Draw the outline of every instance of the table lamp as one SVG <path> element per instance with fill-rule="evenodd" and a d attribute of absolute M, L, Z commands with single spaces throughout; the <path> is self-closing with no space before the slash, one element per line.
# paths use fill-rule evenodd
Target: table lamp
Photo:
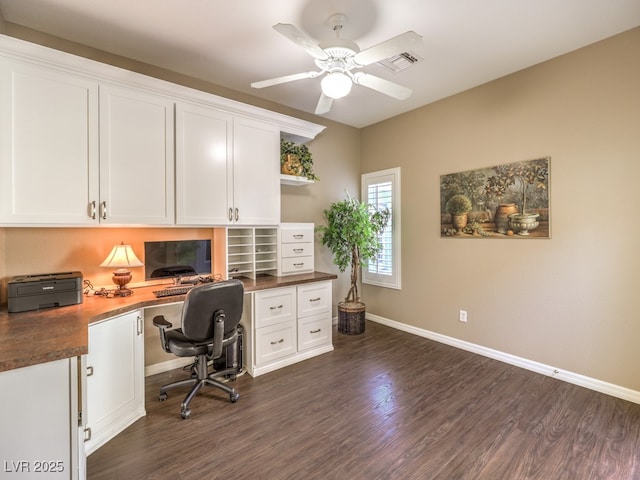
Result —
<path fill-rule="evenodd" d="M 125 287 L 132 279 L 132 275 L 129 269 L 131 267 L 139 267 L 144 265 L 136 256 L 131 246 L 122 243 L 119 245 L 115 245 L 105 260 L 100 265 L 100 267 L 113 267 L 118 268 L 113 272 L 112 282 L 118 286 L 114 294 L 115 295 L 124 297 L 133 294 L 132 290 Z"/>

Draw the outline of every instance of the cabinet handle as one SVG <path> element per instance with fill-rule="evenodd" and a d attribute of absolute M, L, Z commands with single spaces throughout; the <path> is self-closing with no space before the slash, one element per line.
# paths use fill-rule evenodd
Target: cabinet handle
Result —
<path fill-rule="evenodd" d="M 107 216 L 107 205 L 106 201 L 102 201 L 100 205 L 100 215 L 103 220 L 106 220 Z"/>
<path fill-rule="evenodd" d="M 137 334 L 138 336 L 142 334 L 143 332 L 143 327 L 142 318 L 141 316 L 137 316 Z"/>
<path fill-rule="evenodd" d="M 239 219 L 239 209 L 237 208 L 235 208 L 235 221 L 238 221 Z"/>
<path fill-rule="evenodd" d="M 272 306 L 271 305 L 270 310 L 275 310 L 284 308 L 283 307 L 283 305 L 280 305 L 276 306 Z"/>
<path fill-rule="evenodd" d="M 91 440 L 92 433 L 90 427 L 86 427 L 84 430 L 84 442 Z"/>
<path fill-rule="evenodd" d="M 320 328 L 316 330 L 312 330 L 308 333 L 313 334 L 319 333 L 321 332 L 321 328 Z"/>
<path fill-rule="evenodd" d="M 316 302 L 321 300 L 321 297 L 317 297 L 315 298 L 309 299 L 309 302 Z"/>
<path fill-rule="evenodd" d="M 228 215 L 228 220 L 231 221 L 233 220 L 233 212 L 232 208 L 229 208 Z"/>
<path fill-rule="evenodd" d="M 94 367 L 92 366 L 87 366 L 86 369 L 86 374 L 88 378 L 94 374 Z"/>
<path fill-rule="evenodd" d="M 301 248 L 300 248 L 293 249 L 293 252 L 296 253 L 303 253 L 304 251 L 305 250 Z"/>
<path fill-rule="evenodd" d="M 270 344 L 273 345 L 279 344 L 284 342 L 284 339 L 282 338 L 279 340 L 275 341 L 271 341 Z"/>
<path fill-rule="evenodd" d="M 292 265 L 296 268 L 299 268 L 304 266 L 304 263 L 295 263 Z"/>
<path fill-rule="evenodd" d="M 96 201 L 93 201 L 89 203 L 90 211 L 89 215 L 94 221 L 96 218 Z"/>
<path fill-rule="evenodd" d="M 302 234 L 295 234 L 294 233 L 293 238 L 298 239 L 303 239 L 304 237 L 304 235 Z"/>

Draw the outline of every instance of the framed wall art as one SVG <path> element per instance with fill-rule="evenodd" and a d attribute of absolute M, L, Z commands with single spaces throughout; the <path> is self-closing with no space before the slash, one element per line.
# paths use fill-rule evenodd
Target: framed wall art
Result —
<path fill-rule="evenodd" d="M 550 157 L 536 159 L 499 165 L 481 169 L 444 175 L 440 177 L 441 236 L 457 238 L 506 238 L 511 239 L 534 238 L 550 238 L 549 187 Z"/>

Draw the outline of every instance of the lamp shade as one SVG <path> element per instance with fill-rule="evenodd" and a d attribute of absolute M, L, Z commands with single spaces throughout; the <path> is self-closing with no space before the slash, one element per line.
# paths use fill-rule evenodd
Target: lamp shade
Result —
<path fill-rule="evenodd" d="M 124 268 L 131 267 L 139 267 L 144 265 L 135 254 L 131 246 L 122 243 L 119 245 L 115 245 L 107 257 L 100 265 L 100 267 Z"/>
<path fill-rule="evenodd" d="M 349 93 L 352 87 L 352 80 L 345 74 L 341 72 L 328 73 L 321 81 L 321 87 L 324 94 L 330 98 L 337 99 L 344 97 Z"/>

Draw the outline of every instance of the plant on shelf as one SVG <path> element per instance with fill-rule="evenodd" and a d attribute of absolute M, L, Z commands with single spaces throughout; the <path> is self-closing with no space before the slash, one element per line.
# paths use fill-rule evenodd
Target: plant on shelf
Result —
<path fill-rule="evenodd" d="M 313 171 L 313 160 L 311 152 L 306 144 L 298 144 L 281 138 L 280 145 L 280 160 L 282 173 L 305 177 L 309 180 L 320 180 Z"/>
<path fill-rule="evenodd" d="M 370 260 L 375 259 L 383 247 L 379 239 L 380 234 L 384 231 L 389 221 L 391 213 L 388 209 L 380 210 L 371 210 L 368 205 L 352 197 L 347 192 L 347 198 L 343 201 L 331 204 L 329 208 L 324 210 L 326 225 L 317 225 L 316 230 L 321 236 L 320 240 L 323 245 L 328 247 L 334 257 L 333 261 L 338 267 L 340 272 L 344 272 L 347 267 L 351 266 L 350 288 L 344 300 L 338 303 L 339 320 L 338 325 L 338 332 L 348 334 L 359 334 L 364 332 L 365 326 L 365 304 L 361 301 L 358 291 L 358 283 L 360 267 L 367 264 Z"/>

